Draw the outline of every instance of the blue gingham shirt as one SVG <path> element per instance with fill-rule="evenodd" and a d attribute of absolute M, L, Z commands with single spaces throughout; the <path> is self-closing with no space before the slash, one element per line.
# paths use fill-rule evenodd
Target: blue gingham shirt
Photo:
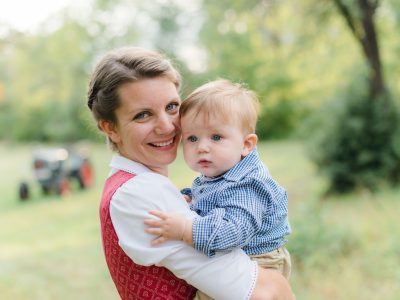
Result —
<path fill-rule="evenodd" d="M 211 257 L 218 251 L 223 251 L 240 247 L 249 255 L 257 255 L 272 251 L 286 244 L 285 236 L 291 232 L 290 226 L 288 222 L 288 200 L 286 191 L 271 177 L 266 167 L 261 161 L 255 149 L 236 165 L 221 176 L 212 178 L 204 176 L 197 177 L 193 183 L 191 191 L 186 190 L 186 194 L 191 194 L 192 198 L 191 209 L 201 216 L 193 220 L 193 247 Z"/>

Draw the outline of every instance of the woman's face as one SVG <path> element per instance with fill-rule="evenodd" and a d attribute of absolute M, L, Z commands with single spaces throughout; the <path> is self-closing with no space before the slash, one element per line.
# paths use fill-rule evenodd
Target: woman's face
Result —
<path fill-rule="evenodd" d="M 176 157 L 181 134 L 179 119 L 179 111 L 180 99 L 175 85 L 166 77 L 157 77 L 159 78 L 144 79 L 136 82 L 123 84 L 119 87 L 118 92 L 120 100 L 120 107 L 115 111 L 117 123 L 109 136 L 117 145 L 120 154 L 125 157 L 132 160 L 143 164 L 152 170 L 163 175 L 167 175 L 168 165 L 174 161 Z"/>

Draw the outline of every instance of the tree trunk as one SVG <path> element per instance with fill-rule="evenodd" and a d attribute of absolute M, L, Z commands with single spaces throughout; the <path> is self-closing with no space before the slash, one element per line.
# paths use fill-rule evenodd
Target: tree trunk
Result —
<path fill-rule="evenodd" d="M 364 55 L 367 61 L 369 67 L 370 95 L 371 99 L 375 99 L 379 98 L 378 96 L 383 94 L 386 92 L 382 70 L 378 43 L 374 20 L 374 16 L 379 0 L 357 0 L 357 6 L 359 10 L 360 18 L 354 17 L 359 14 L 352 12 L 349 6 L 342 0 L 332 0 L 345 20 L 351 32 L 361 46 Z"/>
<path fill-rule="evenodd" d="M 361 23 L 363 30 L 359 39 L 362 46 L 363 51 L 368 63 L 370 68 L 370 72 L 369 76 L 371 85 L 370 86 L 370 94 L 372 99 L 374 99 L 385 92 L 385 89 L 379 50 L 376 32 L 374 22 L 374 15 L 376 8 L 376 3 L 371 3 L 371 1 L 365 0 L 358 0 L 358 5 L 360 10 L 361 16 Z"/>

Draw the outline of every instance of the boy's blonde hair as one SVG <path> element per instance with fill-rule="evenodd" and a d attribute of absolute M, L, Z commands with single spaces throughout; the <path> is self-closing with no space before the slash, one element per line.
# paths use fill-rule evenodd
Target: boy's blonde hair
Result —
<path fill-rule="evenodd" d="M 180 109 L 180 117 L 183 117 L 190 112 L 195 111 L 195 117 L 202 113 L 206 119 L 206 123 L 211 116 L 224 120 L 228 123 L 238 123 L 244 134 L 254 133 L 256 126 L 259 110 L 259 101 L 256 95 L 253 91 L 249 90 L 240 84 L 223 79 L 219 79 L 205 84 L 193 91 L 182 103 Z"/>

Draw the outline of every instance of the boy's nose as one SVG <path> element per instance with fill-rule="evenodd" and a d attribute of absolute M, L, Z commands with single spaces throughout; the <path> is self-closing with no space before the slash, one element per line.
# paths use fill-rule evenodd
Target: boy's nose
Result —
<path fill-rule="evenodd" d="M 209 152 L 209 146 L 207 142 L 203 140 L 200 140 L 198 144 L 198 152 L 202 153 L 205 152 Z"/>

